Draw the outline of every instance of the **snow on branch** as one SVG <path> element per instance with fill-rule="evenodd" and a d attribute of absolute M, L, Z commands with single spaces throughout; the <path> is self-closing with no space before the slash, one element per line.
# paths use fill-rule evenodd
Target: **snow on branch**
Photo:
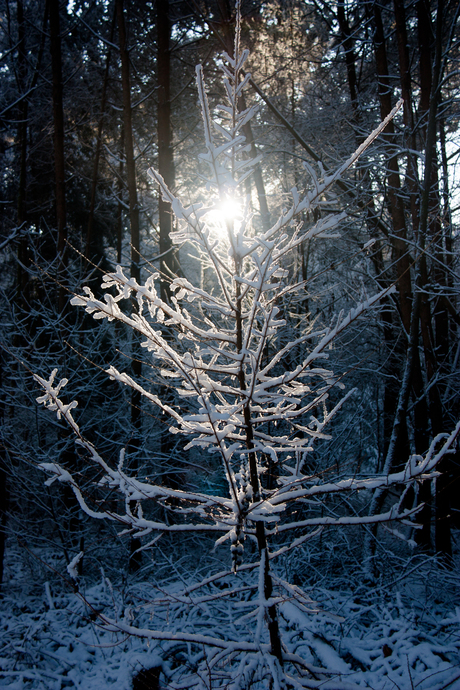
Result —
<path fill-rule="evenodd" d="M 55 384 L 56 368 L 48 380 L 35 376 L 44 393 L 36 400 L 63 419 L 75 434 L 77 444 L 87 452 L 86 462 L 96 469 L 93 498 L 80 489 L 78 475 L 54 462 L 39 465 L 50 477 L 46 483 L 65 482 L 72 488 L 82 510 L 91 517 L 116 521 L 130 534 L 143 537 L 153 533 L 214 533 L 217 546 L 228 543 L 233 572 L 258 570 L 257 594 L 248 618 L 257 620 L 253 641 L 220 638 L 206 634 L 140 629 L 125 621 L 100 616 L 104 628 L 151 640 L 178 641 L 216 649 L 212 663 L 240 653 L 243 665 L 260 664 L 272 678 L 274 687 L 281 687 L 286 678 L 276 610 L 282 599 L 273 591 L 274 581 L 269 566 L 275 558 L 299 548 L 326 528 L 399 521 L 410 526 L 418 509 L 403 508 L 401 500 L 376 516 L 338 514 L 326 498 L 429 479 L 435 476 L 437 463 L 453 448 L 460 431 L 460 422 L 451 434 L 435 437 L 426 456 L 412 456 L 402 471 L 386 475 L 334 479 L 308 475 L 306 461 L 318 442 L 330 438 L 334 421 L 355 391 L 342 394 L 343 382 L 324 364 L 331 344 L 349 327 L 395 290 L 392 285 L 331 320 L 329 328 L 289 334 L 284 299 L 302 291 L 304 284 L 294 281 L 286 259 L 306 240 L 322 241 L 338 229 L 346 213 L 328 213 L 326 196 L 332 184 L 351 167 L 401 107 L 401 102 L 335 173 L 319 178 L 310 166 L 310 191 L 291 190 L 292 204 L 266 232 L 257 232 L 242 187 L 259 161 L 250 158 L 243 128 L 257 112 L 254 106 L 239 112 L 239 97 L 250 76 L 241 79 L 241 70 L 249 54 L 239 47 L 239 12 L 233 56 L 224 55 L 222 67 L 226 98 L 213 121 L 201 67 L 195 71 L 206 145 L 200 160 L 209 194 L 206 201 L 184 205 L 153 168 L 149 172 L 164 200 L 171 204 L 178 226 L 172 238 L 175 242 L 193 241 L 207 265 L 207 285 L 193 285 L 186 276 L 172 280 L 170 302 L 160 299 L 157 272 L 149 276 L 143 285 L 125 275 L 121 267 L 103 277 L 104 299 L 98 299 L 88 287 L 70 301 L 96 319 L 120 322 L 140 336 L 146 360 L 156 369 L 160 383 L 168 388 L 167 402 L 158 387 L 109 365 L 106 375 L 137 392 L 171 419 L 170 433 L 188 438 L 181 452 L 186 463 L 188 450 L 213 453 L 220 479 L 207 492 L 174 488 L 144 480 L 124 469 L 124 449 L 114 466 L 85 439 L 73 417 L 77 402 L 63 403 L 59 397 L 67 379 Z M 116 492 L 124 507 L 117 512 L 105 509 L 104 492 Z M 146 505 L 174 510 L 174 521 L 159 520 L 160 511 L 143 510 Z M 320 209 L 322 217 L 309 227 L 303 227 L 307 212 Z M 255 542 L 258 555 L 245 556 L 244 540 Z M 274 469 L 274 481 L 269 489 L 263 477 Z M 292 683 L 296 687 L 315 687 L 301 679 Z M 298 596 L 287 584 L 279 584 L 286 594 Z M 222 210 L 230 202 L 232 213 Z"/>

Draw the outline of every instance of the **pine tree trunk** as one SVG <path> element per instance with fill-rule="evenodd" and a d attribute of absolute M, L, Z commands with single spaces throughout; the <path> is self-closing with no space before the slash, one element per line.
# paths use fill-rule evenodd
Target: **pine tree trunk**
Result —
<path fill-rule="evenodd" d="M 345 60 L 347 72 L 347 77 L 351 102 L 355 120 L 359 119 L 357 92 L 358 88 L 357 86 L 358 82 L 356 72 L 356 60 L 354 48 L 354 44 L 344 6 L 344 0 L 337 1 L 337 18 L 340 26 L 342 46 L 345 54 Z"/>
<path fill-rule="evenodd" d="M 421 56 L 420 69 L 424 87 L 421 91 L 420 109 L 423 113 L 426 109 L 428 85 L 431 89 L 426 123 L 425 172 L 421 198 L 420 221 L 420 242 L 423 248 L 428 241 L 434 242 L 437 258 L 442 260 L 442 230 L 439 220 L 440 211 L 439 200 L 437 154 L 438 108 L 444 51 L 443 36 L 445 16 L 443 0 L 438 0 L 437 6 L 435 40 L 435 58 L 431 72 L 431 60 L 427 60 L 429 46 L 425 46 L 422 33 L 430 23 L 430 17 L 425 3 L 418 3 L 419 37 L 420 45 L 425 48 Z M 429 403 L 433 436 L 444 431 L 444 414 L 440 384 L 436 379 L 441 369 L 440 363 L 448 357 L 448 314 L 439 300 L 434 321 L 434 330 L 431 321 L 422 324 L 422 333 L 429 386 Z M 439 465 L 440 476 L 436 481 L 436 505 L 435 544 L 436 552 L 449 558 L 452 554 L 450 502 L 451 494 L 449 488 L 455 480 L 455 474 L 458 468 L 453 466 L 451 458 L 447 456 Z M 442 272 L 436 266 L 433 270 L 433 278 L 441 284 L 445 281 Z M 424 254 L 420 262 L 426 267 L 426 259 Z"/>
<path fill-rule="evenodd" d="M 26 220 L 26 193 L 27 171 L 27 142 L 28 120 L 28 97 L 23 97 L 19 108 L 18 143 L 20 154 L 20 165 L 17 208 L 18 227 L 23 228 Z M 27 235 L 20 238 L 18 250 L 17 277 L 18 303 L 25 309 L 29 301 L 27 292 L 28 284 L 28 276 L 27 269 L 30 261 Z M 17 0 L 18 46 L 18 79 L 20 91 L 25 94 L 27 87 L 26 81 L 27 63 L 25 40 L 26 36 L 23 4 L 22 0 Z"/>
<path fill-rule="evenodd" d="M 405 184 L 408 191 L 414 236 L 418 234 L 420 209 L 419 202 L 420 201 L 417 163 L 415 152 L 417 148 L 412 101 L 411 72 L 405 11 L 404 0 L 393 0 L 396 35 L 398 48 L 401 94 L 404 100 L 403 111 L 403 116 L 405 131 L 405 143 L 407 151 L 407 166 L 405 176 Z M 418 350 L 414 353 L 414 365 L 412 383 L 415 401 L 414 406 L 414 437 L 415 449 L 418 454 L 424 454 L 429 447 L 429 417 L 420 358 Z M 418 502 L 423 504 L 423 508 L 418 514 L 418 522 L 422 525 L 422 529 L 415 531 L 415 539 L 419 545 L 427 549 L 431 549 L 431 482 L 424 482 L 419 486 L 418 497 Z M 426 317 L 426 299 L 422 296 L 421 312 L 422 318 Z"/>
<path fill-rule="evenodd" d="M 91 190 L 90 205 L 88 220 L 86 239 L 86 245 L 85 254 L 88 259 L 92 259 L 93 230 L 95 205 L 97 185 L 98 172 L 100 156 L 102 144 L 102 134 L 105 112 L 107 88 L 111 56 L 111 48 L 109 47 L 107 52 L 102 91 L 100 111 L 96 141 L 96 148 L 93 166 L 93 173 Z M 109 39 L 112 44 L 116 18 L 116 7 L 114 7 L 114 13 L 111 26 L 110 39 Z"/>
<path fill-rule="evenodd" d="M 265 187 L 260 162 L 254 166 L 252 177 L 253 176 L 258 198 L 259 206 L 259 210 L 261 218 L 262 226 L 264 232 L 270 228 L 270 215 Z M 252 128 L 250 122 L 247 122 L 243 127 L 243 132 L 250 147 L 250 155 L 254 160 L 259 154 L 254 139 Z M 243 112 L 246 108 L 246 104 L 244 94 L 242 93 L 239 99 L 239 109 Z"/>
<path fill-rule="evenodd" d="M 122 74 L 123 108 L 123 124 L 129 203 L 129 211 L 131 235 L 131 276 L 140 284 L 140 232 L 139 209 L 137 193 L 132 119 L 129 54 L 127 46 L 127 37 L 124 14 L 123 0 L 116 0 L 116 12 L 118 28 Z M 141 394 L 137 390 L 131 389 L 131 418 L 132 436 L 129 446 L 131 458 L 130 468 L 134 471 L 138 470 L 138 453 L 141 441 Z M 141 351 L 139 339 L 133 332 L 132 347 L 132 373 L 135 381 L 142 375 Z M 136 552 L 140 545 L 139 539 L 131 539 L 129 566 L 131 570 L 136 570 L 140 565 L 140 556 Z"/>
<path fill-rule="evenodd" d="M 135 166 L 131 98 L 129 53 L 127 47 L 127 39 L 124 15 L 123 0 L 116 0 L 116 10 L 119 36 L 122 76 L 123 108 L 124 135 L 125 141 L 126 167 L 128 187 L 130 224 L 131 228 L 131 277 L 140 283 L 140 266 L 139 262 L 140 238 L 139 208 L 138 203 Z"/>
<path fill-rule="evenodd" d="M 117 207 L 117 264 L 121 264 L 122 258 L 123 223 L 123 192 L 124 186 L 123 182 L 124 172 L 124 128 L 122 122 L 121 129 L 119 147 L 119 164 L 117 184 L 117 200 L 118 198 Z"/>
<path fill-rule="evenodd" d="M 4 571 L 4 561 L 6 537 L 7 516 L 9 505 L 9 498 L 7 482 L 7 455 L 5 446 L 2 442 L 0 445 L 0 594 L 3 583 Z M 2 389 L 3 377 L 3 352 L 0 356 L 0 389 Z M 4 421 L 4 401 L 0 400 L 0 422 L 3 427 Z"/>
<path fill-rule="evenodd" d="M 158 170 L 165 181 L 169 189 L 173 189 L 175 181 L 172 142 L 170 87 L 171 57 L 170 49 L 171 33 L 171 24 L 169 16 L 169 0 L 157 0 L 157 64 L 158 98 L 157 128 L 158 142 Z M 161 278 L 160 287 L 161 299 L 169 303 L 171 296 L 169 286 L 172 276 L 176 274 L 178 270 L 170 234 L 172 230 L 172 210 L 169 202 L 164 201 L 160 192 L 159 197 L 159 237 L 160 271 Z"/>
<path fill-rule="evenodd" d="M 388 204 L 393 226 L 393 232 L 396 237 L 392 239 L 393 253 L 396 264 L 400 308 L 402 319 L 407 335 L 410 329 L 412 293 L 410 271 L 410 261 L 407 244 L 407 235 L 403 201 L 401 195 L 401 187 L 399 167 L 396 151 L 394 125 L 392 120 L 386 128 L 385 132 L 390 154 L 387 162 Z M 380 109 L 382 121 L 391 111 L 392 107 L 388 65 L 382 20 L 379 6 L 374 3 L 373 12 L 373 17 L 375 29 L 374 38 L 374 50 L 378 82 Z"/>
<path fill-rule="evenodd" d="M 54 134 L 55 187 L 56 193 L 56 213 L 58 237 L 57 242 L 57 251 L 59 259 L 58 278 L 60 284 L 58 304 L 59 312 L 64 313 L 66 302 L 66 294 L 64 285 L 67 262 L 67 247 L 66 242 L 67 236 L 66 201 L 65 178 L 65 148 L 63 104 L 62 63 L 60 29 L 59 0 L 50 0 L 50 47 L 52 70 L 52 87 Z"/>
<path fill-rule="evenodd" d="M 157 0 L 157 70 L 158 92 L 157 128 L 158 146 L 158 170 L 170 189 L 174 189 L 175 181 L 171 118 L 171 33 L 172 27 L 169 14 L 170 8 L 169 0 Z M 160 191 L 159 196 L 159 243 L 160 265 L 160 291 L 161 299 L 169 303 L 171 299 L 170 282 L 173 276 L 179 274 L 180 268 L 170 235 L 173 229 L 172 219 L 173 215 L 171 205 L 163 199 Z M 169 431 L 169 425 L 162 425 L 161 436 L 161 455 L 166 464 L 166 471 L 163 476 L 166 484 L 171 487 L 178 489 L 181 485 L 181 465 L 180 454 L 174 452 L 174 447 L 177 441 Z M 172 393 L 167 386 L 162 386 L 161 391 L 162 399 L 169 403 L 173 403 Z M 174 455 L 174 465 L 171 471 L 171 461 Z M 167 328 L 162 335 L 169 337 Z M 173 512 L 168 518 L 174 520 Z"/>

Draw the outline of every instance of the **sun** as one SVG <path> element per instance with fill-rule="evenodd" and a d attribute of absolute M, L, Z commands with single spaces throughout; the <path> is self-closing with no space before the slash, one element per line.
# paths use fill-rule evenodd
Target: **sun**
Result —
<path fill-rule="evenodd" d="M 230 221 L 231 222 L 241 217 L 242 213 L 242 209 L 240 203 L 236 200 L 232 198 L 227 198 L 219 204 L 219 210 L 220 214 L 226 222 Z"/>
<path fill-rule="evenodd" d="M 241 203 L 236 199 L 227 196 L 225 199 L 221 200 L 216 204 L 212 214 L 213 226 L 219 235 L 226 235 L 228 231 L 229 226 L 233 226 L 234 222 L 240 220 L 243 215 L 243 211 Z"/>

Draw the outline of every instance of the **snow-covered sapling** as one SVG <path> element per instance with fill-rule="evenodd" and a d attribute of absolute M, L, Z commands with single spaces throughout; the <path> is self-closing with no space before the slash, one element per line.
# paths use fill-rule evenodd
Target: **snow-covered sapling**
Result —
<path fill-rule="evenodd" d="M 259 569 L 252 640 L 246 634 L 213 636 L 201 632 L 137 627 L 128 622 L 102 617 L 102 623 L 111 629 L 155 640 L 180 640 L 207 648 L 206 668 L 217 668 L 224 658 L 232 660 L 231 678 L 235 688 L 250 668 L 259 668 L 258 678 L 270 677 L 274 688 L 292 682 L 297 669 L 308 676 L 310 665 L 283 647 L 276 608 L 285 599 L 307 599 L 300 589 L 274 576 L 273 566 L 278 556 L 299 548 L 326 526 L 409 520 L 413 512 L 398 501 L 383 514 L 370 517 L 296 516 L 292 506 L 311 501 L 321 502 L 325 496 L 399 483 L 407 486 L 415 480 L 431 477 L 440 458 L 452 446 L 459 429 L 446 439 L 435 439 L 426 457 L 412 457 L 401 472 L 365 479 L 351 478 L 332 483 L 308 476 L 305 462 L 316 440 L 326 437 L 326 427 L 354 391 L 349 391 L 335 406 L 327 404 L 331 389 L 341 385 L 326 366 L 327 350 L 333 340 L 393 288 L 385 290 L 338 317 L 329 329 L 301 334 L 282 345 L 278 338 L 287 324 L 281 312 L 284 298 L 304 289 L 286 271 L 287 258 L 301 242 L 325 238 L 336 232 L 345 214 L 329 214 L 324 200 L 334 182 L 348 169 L 386 126 L 388 118 L 334 174 L 312 175 L 310 188 L 302 192 L 293 187 L 291 204 L 268 231 L 255 232 L 244 183 L 257 161 L 251 158 L 242 128 L 254 116 L 257 106 L 238 111 L 239 96 L 250 78 L 241 71 L 249 54 L 240 48 L 238 21 L 233 56 L 222 54 L 222 67 L 227 102 L 211 115 L 201 67 L 195 70 L 206 145 L 201 161 L 207 168 L 207 201 L 184 206 L 154 169 L 149 171 L 175 215 L 177 227 L 171 239 L 177 243 L 192 242 L 206 264 L 207 286 L 193 284 L 184 276 L 171 281 L 171 302 L 161 300 L 155 272 L 142 284 L 125 275 L 121 267 L 103 277 L 105 299 L 98 300 L 87 287 L 70 301 L 98 319 L 118 320 L 139 334 L 146 354 L 177 393 L 179 404 L 165 401 L 143 383 L 110 365 L 107 375 L 135 390 L 171 417 L 171 433 L 187 436 L 189 448 L 206 449 L 217 456 L 227 489 L 220 493 L 189 491 L 146 482 L 124 470 L 124 450 L 114 467 L 85 439 L 72 415 L 77 403 L 64 404 L 59 398 L 65 379 L 55 384 L 56 369 L 48 380 L 35 376 L 45 392 L 38 400 L 68 422 L 89 460 L 102 470 L 101 489 L 118 490 L 125 509 L 117 513 L 89 505 L 74 475 L 54 462 L 41 465 L 51 475 L 48 484 L 56 480 L 70 484 L 83 511 L 94 518 L 117 521 L 138 538 L 165 532 L 215 534 L 217 544 L 229 543 L 231 558 L 229 570 L 215 577 Z M 177 514 L 173 522 L 145 516 L 143 502 L 163 504 L 172 499 Z M 267 489 L 263 476 L 269 466 L 276 469 L 274 485 Z M 309 227 L 301 220 L 315 210 L 321 218 Z M 251 539 L 258 549 L 245 555 L 244 542 Z M 134 306 L 129 314 L 120 307 L 129 298 Z M 305 354 L 293 365 L 293 352 Z M 189 590 L 183 603 L 194 603 Z"/>

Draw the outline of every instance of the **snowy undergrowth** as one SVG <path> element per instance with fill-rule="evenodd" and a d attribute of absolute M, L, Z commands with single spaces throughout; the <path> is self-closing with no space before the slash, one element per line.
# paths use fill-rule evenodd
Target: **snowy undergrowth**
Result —
<path fill-rule="evenodd" d="M 151 582 L 115 586 L 102 574 L 99 582 L 90 586 L 80 582 L 81 593 L 70 592 L 57 582 L 50 582 L 33 595 L 17 581 L 6 588 L 0 615 L 0 686 L 16 690 L 60 690 L 64 688 L 131 690 L 133 676 L 144 668 L 161 665 L 160 688 L 227 688 L 233 665 L 236 671 L 238 659 L 227 658 L 207 677 L 204 647 L 174 641 L 150 642 L 101 629 L 100 617 L 105 615 L 136 626 L 183 632 L 189 629 L 207 635 L 217 634 L 230 641 L 247 618 L 248 635 L 254 627 L 251 601 L 257 590 L 256 577 L 242 573 L 237 580 L 219 579 L 195 593 L 188 587 L 189 606 L 184 606 L 184 582 L 171 582 L 161 589 Z M 381 590 L 362 586 L 352 592 L 320 587 L 310 593 L 317 605 L 301 609 L 298 601 L 286 597 L 279 610 L 284 645 L 288 654 L 297 655 L 310 665 L 311 676 L 303 687 L 335 688 L 339 686 L 380 690 L 401 689 L 436 690 L 460 688 L 460 607 L 455 606 L 456 595 L 448 574 L 425 565 L 423 573 L 431 578 L 432 591 L 425 600 L 413 588 L 413 578 L 404 580 L 394 589 Z M 245 687 L 261 690 L 269 687 L 267 678 L 257 679 L 256 673 Z M 236 607 L 229 604 L 228 589 L 239 590 L 239 600 Z M 215 594 L 220 590 L 221 600 Z"/>

